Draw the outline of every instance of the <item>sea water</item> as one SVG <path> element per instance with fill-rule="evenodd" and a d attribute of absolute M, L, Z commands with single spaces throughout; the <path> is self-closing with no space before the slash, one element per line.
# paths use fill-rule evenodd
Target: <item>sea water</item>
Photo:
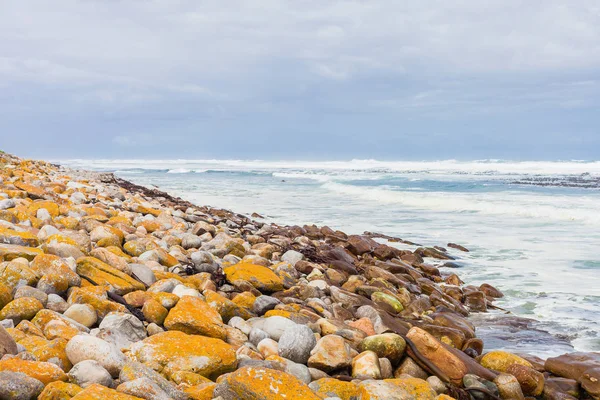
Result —
<path fill-rule="evenodd" d="M 454 271 L 468 284 L 490 283 L 502 291 L 506 297 L 494 303 L 515 315 L 539 320 L 534 327 L 551 333 L 559 341 L 537 340 L 537 333 L 522 338 L 518 332 L 508 333 L 494 346 L 551 356 L 569 350 L 570 345 L 580 351 L 600 351 L 600 162 L 569 161 L 555 162 L 513 162 L 494 160 L 467 162 L 452 161 L 420 162 L 386 162 L 370 160 L 336 161 L 332 162 L 212 160 L 68 160 L 63 165 L 115 172 L 117 176 L 139 184 L 156 187 L 197 204 L 229 209 L 239 213 L 259 213 L 269 221 L 292 225 L 314 224 L 325 225 L 351 233 L 376 232 L 398 237 L 426 246 L 446 246 L 450 241 L 469 248 L 469 253 L 448 249 L 462 267 Z"/>

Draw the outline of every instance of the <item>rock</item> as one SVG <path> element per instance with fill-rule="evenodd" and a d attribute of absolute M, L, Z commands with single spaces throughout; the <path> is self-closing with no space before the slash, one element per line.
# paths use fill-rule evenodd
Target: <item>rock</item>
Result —
<path fill-rule="evenodd" d="M 250 282 L 254 287 L 262 292 L 274 292 L 283 290 L 283 282 L 281 278 L 276 275 L 273 271 L 266 267 L 258 265 L 243 263 L 243 262 L 223 269 L 229 283 L 238 280 L 244 280 Z"/>
<path fill-rule="evenodd" d="M 24 373 L 8 371 L 0 371 L 0 399 L 13 400 L 30 400 L 37 399 L 39 394 L 41 393 L 44 388 L 44 384 L 38 380 L 28 376 Z"/>
<path fill-rule="evenodd" d="M 600 367 L 594 367 L 586 370 L 580 378 L 579 381 L 583 389 L 588 393 L 595 399 L 600 399 Z"/>
<path fill-rule="evenodd" d="M 483 355 L 479 363 L 486 368 L 500 372 L 506 372 L 511 365 L 516 364 L 522 365 L 530 368 L 533 366 L 528 361 L 516 355 L 507 352 L 501 351 L 493 351 L 487 353 Z"/>
<path fill-rule="evenodd" d="M 266 338 L 270 338 L 269 334 L 262 330 L 262 329 L 254 327 L 255 328 L 252 328 L 248 336 L 248 340 L 253 344 L 256 346 L 264 339 Z"/>
<path fill-rule="evenodd" d="M 129 267 L 131 270 L 132 275 L 136 277 L 147 286 L 150 286 L 156 282 L 156 278 L 154 272 L 150 268 L 145 265 L 141 264 L 129 264 Z"/>
<path fill-rule="evenodd" d="M 49 293 L 48 298 L 47 308 L 58 313 L 64 313 L 70 306 L 63 298 L 56 294 L 50 294 Z"/>
<path fill-rule="evenodd" d="M 172 398 L 166 393 L 153 381 L 147 378 L 143 377 L 120 384 L 117 388 L 117 391 L 144 399 L 151 400 L 169 400 Z"/>
<path fill-rule="evenodd" d="M 11 319 L 14 323 L 16 325 L 23 320 L 31 320 L 39 311 L 43 309 L 43 304 L 37 299 L 29 297 L 23 297 L 14 300 L 7 304 L 0 312 L 0 320 L 7 319 Z"/>
<path fill-rule="evenodd" d="M 466 374 L 463 378 L 463 383 L 465 388 L 486 390 L 499 397 L 499 391 L 495 384 L 472 374 Z M 472 397 L 478 400 L 485 400 L 489 397 L 485 393 L 476 390 L 470 392 Z"/>
<path fill-rule="evenodd" d="M 282 303 L 277 299 L 267 295 L 262 295 L 257 297 L 253 305 L 253 309 L 254 313 L 260 316 L 273 309 L 279 304 Z"/>
<path fill-rule="evenodd" d="M 296 326 L 296 323 L 287 318 L 279 316 L 273 316 L 265 319 L 260 328 L 269 335 L 269 337 L 276 341 L 279 341 L 284 332 L 288 329 Z"/>
<path fill-rule="evenodd" d="M 430 334 L 419 328 L 413 326 L 406 336 L 413 342 L 417 349 L 423 356 L 429 360 L 448 376 L 448 378 L 456 384 L 460 384 L 464 375 L 468 372 L 466 365 L 455 355 L 447 349 L 437 340 Z"/>
<path fill-rule="evenodd" d="M 441 380 L 436 376 L 435 375 L 428 377 L 426 380 L 430 387 L 438 394 L 443 394 L 447 392 L 448 390 L 447 386 L 446 386 L 442 380 Z"/>
<path fill-rule="evenodd" d="M 46 304 L 47 306 L 48 296 L 45 292 L 29 286 L 21 286 L 17 288 L 14 294 L 14 299 L 22 298 L 23 297 L 27 297 L 34 298 L 40 301 L 45 308 Z"/>
<path fill-rule="evenodd" d="M 437 394 L 429 385 L 426 381 L 421 379 L 415 378 L 398 378 L 396 379 L 391 379 L 387 381 L 404 390 L 416 400 L 434 400 Z"/>
<path fill-rule="evenodd" d="M 83 390 L 73 397 L 72 396 L 72 400 L 136 400 L 140 400 L 140 398 L 135 396 L 128 395 L 106 387 L 101 385 L 93 384 Z"/>
<path fill-rule="evenodd" d="M 310 328 L 304 325 L 296 325 L 286 329 L 279 339 L 278 348 L 279 356 L 286 358 L 297 363 L 306 364 L 310 356 L 310 352 L 316 345 L 316 340 L 314 334 Z"/>
<path fill-rule="evenodd" d="M 308 367 L 317 368 L 323 371 L 327 372 L 350 366 L 352 362 L 351 346 L 340 336 L 336 335 L 327 335 L 318 340 L 316 345 L 311 352 L 311 356 L 308 361 Z"/>
<path fill-rule="evenodd" d="M 555 375 L 566 378 L 578 380 L 588 369 L 600 367 L 600 353 L 595 353 L 573 352 L 556 357 L 548 358 L 545 363 L 545 370 Z"/>
<path fill-rule="evenodd" d="M 134 343 L 142 340 L 147 337 L 144 325 L 138 318 L 128 313 L 112 312 L 105 316 L 101 323 L 98 330 L 93 332 L 94 336 L 100 338 L 113 345 L 120 350 L 129 348 Z"/>
<path fill-rule="evenodd" d="M 221 380 L 220 380 L 215 388 L 213 396 L 217 397 L 220 396 L 224 400 L 267 400 L 290 399 L 319 400 L 322 398 L 317 395 L 305 384 L 293 376 L 283 372 L 271 369 L 254 367 L 243 367 L 232 373 L 227 375 Z"/>
<path fill-rule="evenodd" d="M 494 380 L 500 394 L 503 399 L 520 400 L 525 399 L 521 389 L 519 383 L 515 377 L 509 374 L 501 373 Z"/>
<path fill-rule="evenodd" d="M 288 251 L 284 253 L 281 257 L 281 261 L 287 262 L 293 266 L 295 266 L 297 262 L 303 260 L 305 256 L 301 253 L 294 250 L 288 250 Z"/>
<path fill-rule="evenodd" d="M 398 299 L 391 295 L 381 292 L 376 292 L 371 295 L 371 300 L 376 303 L 386 305 L 390 307 L 394 311 L 397 313 L 403 312 L 404 308 L 402 304 Z"/>
<path fill-rule="evenodd" d="M 87 327 L 87 328 L 91 328 L 97 321 L 97 317 L 96 312 L 93 307 L 87 304 L 72 304 L 64 313 L 65 316 L 72 319 L 77 322 Z"/>
<path fill-rule="evenodd" d="M 97 362 L 111 374 L 111 376 L 116 377 L 121 369 L 125 362 L 125 356 L 113 345 L 99 338 L 88 335 L 76 335 L 68 343 L 65 350 L 67 356 L 73 365 L 86 360 L 93 360 Z"/>
<path fill-rule="evenodd" d="M 82 388 L 76 385 L 60 381 L 56 381 L 51 383 L 47 385 L 39 396 L 37 400 L 66 400 L 70 399 L 75 396 L 82 391 Z"/>
<path fill-rule="evenodd" d="M 224 326 L 222 318 L 216 310 L 211 307 L 204 301 L 199 298 L 190 296 L 183 296 L 179 301 L 175 307 L 171 309 L 164 323 L 165 327 L 169 330 L 176 330 L 190 334 L 198 334 L 221 339 L 225 339 L 227 335 Z"/>
<path fill-rule="evenodd" d="M 163 325 L 169 311 L 164 307 L 157 301 L 153 299 L 150 299 L 143 303 L 142 312 L 146 321 L 160 325 Z"/>
<path fill-rule="evenodd" d="M 358 394 L 358 389 L 357 385 L 351 382 L 346 382 L 332 378 L 321 378 L 310 383 L 309 386 L 313 391 L 324 398 L 335 397 L 345 400 L 351 400 L 357 398 Z"/>
<path fill-rule="evenodd" d="M 41 278 L 45 275 L 57 275 L 65 277 L 67 279 L 69 286 L 81 286 L 81 278 L 69 266 L 65 261 L 56 255 L 48 254 L 42 254 L 35 257 L 29 267 Z"/>
<path fill-rule="evenodd" d="M 77 260 L 77 273 L 83 278 L 89 278 L 99 285 L 109 285 L 115 293 L 121 295 L 137 290 L 144 290 L 145 286 L 141 283 L 117 269 L 109 265 L 94 257 L 82 257 Z"/>
<path fill-rule="evenodd" d="M 520 385 L 524 395 L 534 397 L 540 396 L 542 394 L 545 382 L 544 375 L 530 367 L 516 363 L 509 366 L 506 372 L 511 375 L 515 376 Z"/>
<path fill-rule="evenodd" d="M 41 382 L 44 385 L 54 381 L 67 381 L 67 376 L 59 366 L 49 362 L 41 362 L 28 360 L 17 358 L 12 358 L 10 359 L 6 359 L 0 360 L 0 371 L 7 371 L 19 373 L 22 373 Z"/>
<path fill-rule="evenodd" d="M 269 338 L 265 338 L 260 341 L 257 345 L 257 347 L 258 351 L 262 354 L 265 359 L 271 356 L 276 356 L 278 353 L 278 343 L 275 341 Z"/>
<path fill-rule="evenodd" d="M 469 250 L 463 246 L 455 243 L 448 243 L 447 246 L 448 247 L 457 249 L 464 252 L 469 252 Z"/>
<path fill-rule="evenodd" d="M 112 387 L 113 383 L 113 380 L 110 373 L 101 365 L 96 360 L 84 360 L 74 365 L 72 369 L 68 372 L 69 380 L 73 383 L 83 388 L 85 388 L 92 384 L 99 384 L 108 387 Z"/>
<path fill-rule="evenodd" d="M 365 380 L 358 385 L 358 399 L 363 400 L 415 400 L 415 398 L 405 390 L 387 380 Z"/>
<path fill-rule="evenodd" d="M 147 379 L 153 382 L 170 398 L 176 400 L 187 400 L 187 396 L 180 390 L 177 387 L 174 383 L 169 381 L 157 372 L 143 364 L 131 361 L 125 364 L 119 376 L 121 383 L 139 380 L 142 378 Z M 126 393 L 133 394 L 128 392 Z"/>
<path fill-rule="evenodd" d="M 356 379 L 362 379 L 360 380 L 371 379 L 381 379 L 382 375 L 378 356 L 375 352 L 368 350 L 364 351 L 353 358 L 352 363 L 352 377 Z"/>
<path fill-rule="evenodd" d="M 12 355 L 16 355 L 18 351 L 17 344 L 11 336 L 5 329 L 5 328 L 0 325 L 0 359 L 6 354 Z"/>
<path fill-rule="evenodd" d="M 236 354 L 232 346 L 218 339 L 196 335 L 188 335 L 179 331 L 166 331 L 152 336 L 139 342 L 133 344 L 130 349 L 130 358 L 136 360 L 157 371 L 162 371 L 167 377 L 178 371 L 190 371 L 208 377 L 216 377 L 224 373 L 234 370 L 237 365 Z"/>
<path fill-rule="evenodd" d="M 482 284 L 479 288 L 486 296 L 494 298 L 500 298 L 504 297 L 503 293 L 491 285 L 486 283 Z"/>
<path fill-rule="evenodd" d="M 366 338 L 361 342 L 360 349 L 362 351 L 370 350 L 375 352 L 380 358 L 388 358 L 394 366 L 402 359 L 406 346 L 405 340 L 399 335 L 392 333 L 385 333 L 383 334 L 370 336 Z"/>

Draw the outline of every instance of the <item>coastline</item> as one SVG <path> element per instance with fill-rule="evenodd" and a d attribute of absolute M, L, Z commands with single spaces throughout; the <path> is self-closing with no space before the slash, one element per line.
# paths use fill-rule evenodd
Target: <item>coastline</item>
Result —
<path fill-rule="evenodd" d="M 10 288 L 12 302 L 44 295 L 30 291 L 28 296 L 14 297 L 15 290 L 25 292 L 21 281 L 56 292 L 68 306 L 85 305 L 92 308 L 96 318 L 86 329 L 98 327 L 104 342 L 118 341 L 102 326 L 111 312 L 120 312 L 119 318 L 153 321 L 141 327 L 146 338 L 126 344 L 126 356 L 164 374 L 171 382 L 167 387 L 185 394 L 201 392 L 208 398 L 236 399 L 241 386 L 245 395 L 262 389 L 252 387 L 258 380 L 257 371 L 275 381 L 287 381 L 280 390 L 290 390 L 293 398 L 341 397 L 341 386 L 355 394 L 346 398 L 367 398 L 383 391 L 424 392 L 439 399 L 482 388 L 504 398 L 573 396 L 580 385 L 593 396 L 599 395 L 595 352 L 588 356 L 587 368 L 569 371 L 575 361 L 568 356 L 545 361 L 532 356 L 498 351 L 485 354 L 485 343 L 476 336 L 475 327 L 467 317 L 470 313 L 487 311 L 501 293 L 490 285 L 468 286 L 455 273 L 444 273 L 423 261 L 423 257 L 452 258 L 441 248 L 419 248 L 414 251 L 400 250 L 365 235 L 349 235 L 326 227 L 269 225 L 226 210 L 197 206 L 158 190 L 146 188 L 108 174 L 74 170 L 40 162 L 25 162 L 3 154 L 3 189 L 15 206 L 3 208 L 2 255 L 6 261 L 1 282 Z M 163 364 L 155 365 L 142 355 L 155 339 L 168 349 L 170 331 L 183 332 L 182 341 L 208 337 L 219 339 L 231 358 L 225 369 L 207 353 L 210 365 L 198 375 L 197 366 L 164 373 L 172 355 L 166 354 Z M 44 331 L 49 322 L 39 316 L 46 308 L 26 316 L 7 303 L 0 313 L 17 324 L 7 329 L 9 336 L 38 358 L 40 343 L 30 344 L 25 327 L 33 323 L 47 340 L 65 340 L 64 352 L 57 352 L 63 374 L 82 357 L 69 354 L 69 342 L 84 335 L 48 336 Z M 62 262 L 81 281 L 60 292 L 47 274 L 26 275 L 43 253 L 74 260 Z M 123 375 L 123 364 L 110 385 L 123 393 L 133 390 Z M 211 378 L 233 371 L 215 383 L 179 379 L 183 372 Z M 50 319 L 82 332 L 86 331 L 54 313 Z M 0 371 L 7 371 L 15 361 L 19 356 L 0 361 Z M 291 347 L 281 343 L 288 328 L 294 334 Z M 6 271 L 15 269 L 18 279 L 8 280 Z M 308 327 L 318 340 L 309 338 L 301 327 Z M 569 386 L 559 384 L 559 378 L 576 381 Z M 168 293 L 158 297 L 147 293 Z"/>

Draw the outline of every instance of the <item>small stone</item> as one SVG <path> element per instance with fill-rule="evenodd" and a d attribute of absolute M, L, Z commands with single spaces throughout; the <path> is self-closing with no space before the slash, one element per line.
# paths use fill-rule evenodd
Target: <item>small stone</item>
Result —
<path fill-rule="evenodd" d="M 47 308 L 58 313 L 63 314 L 70 306 L 63 298 L 56 294 L 49 294 L 48 297 Z"/>
<path fill-rule="evenodd" d="M 250 343 L 254 344 L 256 346 L 261 341 L 266 338 L 270 338 L 268 333 L 259 328 L 253 327 L 255 328 L 252 328 L 248 336 Z"/>
<path fill-rule="evenodd" d="M 403 357 L 406 346 L 405 340 L 399 335 L 392 333 L 385 333 L 383 334 L 370 336 L 366 338 L 361 342 L 360 347 L 361 351 L 371 350 L 375 352 L 378 356 L 387 358 L 391 361 L 393 365 L 397 364 L 401 359 Z"/>
<path fill-rule="evenodd" d="M 279 341 L 284 332 L 288 329 L 292 327 L 296 326 L 296 323 L 287 318 L 279 316 L 273 316 L 265 319 L 261 329 L 267 333 L 269 337 L 276 341 Z"/>
<path fill-rule="evenodd" d="M 154 382 L 148 378 L 144 377 L 120 384 L 116 389 L 119 392 L 140 398 L 150 400 L 171 400 L 171 397 L 166 393 Z"/>
<path fill-rule="evenodd" d="M 398 377 L 402 375 L 408 375 L 417 378 L 423 379 L 427 379 L 428 373 L 422 368 L 410 357 L 406 357 L 402 362 L 398 368 L 394 372 L 394 376 Z"/>
<path fill-rule="evenodd" d="M 358 399 L 379 400 L 415 400 L 413 396 L 408 393 L 407 391 L 388 381 L 380 380 L 365 380 L 358 385 Z"/>
<path fill-rule="evenodd" d="M 150 286 L 156 282 L 156 277 L 154 273 L 150 268 L 145 265 L 141 264 L 129 264 L 130 269 L 132 274 L 133 275 L 147 286 Z"/>
<path fill-rule="evenodd" d="M 278 343 L 275 341 L 269 338 L 265 338 L 258 343 L 257 348 L 264 358 L 278 354 Z"/>
<path fill-rule="evenodd" d="M 316 345 L 316 341 L 315 336 L 311 329 L 305 325 L 295 325 L 285 330 L 279 339 L 278 346 L 279 355 L 297 363 L 306 364 L 310 356 L 310 352 Z"/>
<path fill-rule="evenodd" d="M 288 250 L 288 251 L 284 253 L 281 257 L 281 261 L 287 262 L 293 266 L 295 266 L 297 262 L 303 260 L 305 256 L 301 253 L 294 250 Z"/>
<path fill-rule="evenodd" d="M 128 313 L 112 312 L 105 316 L 99 326 L 98 330 L 93 331 L 94 336 L 100 338 L 113 345 L 120 350 L 129 348 L 132 344 L 144 339 L 147 337 L 143 322 L 133 315 Z"/>
<path fill-rule="evenodd" d="M 97 316 L 96 312 L 93 307 L 87 304 L 72 304 L 64 313 L 65 316 L 72 319 L 77 322 L 87 327 L 87 328 L 91 328 L 97 321 Z"/>
<path fill-rule="evenodd" d="M 68 374 L 70 381 L 84 388 L 94 383 L 111 388 L 113 384 L 113 380 L 110 373 L 99 363 L 94 360 L 84 360 L 74 365 Z"/>
<path fill-rule="evenodd" d="M 523 394 L 519 383 L 517 379 L 513 376 L 505 373 L 500 373 L 494 380 L 500 394 L 503 399 L 508 399 L 521 400 L 525 398 Z"/>
<path fill-rule="evenodd" d="M 4 327 L 0 325 L 0 359 L 6 354 L 12 355 L 16 355 L 18 351 L 17 344 L 11 335 L 6 331 Z"/>
<path fill-rule="evenodd" d="M 393 368 L 391 363 L 389 359 L 385 358 L 379 358 L 379 362 L 380 366 L 381 374 L 382 379 L 389 379 L 393 378 Z"/>
<path fill-rule="evenodd" d="M 437 376 L 434 375 L 429 377 L 426 380 L 430 387 L 438 394 L 443 394 L 447 393 L 448 388 L 447 387 L 443 382 L 442 380 L 437 377 Z"/>
<path fill-rule="evenodd" d="M 514 354 L 502 351 L 492 351 L 487 353 L 481 358 L 480 363 L 483 367 L 500 372 L 507 372 L 508 368 L 513 364 L 518 364 L 526 366 L 531 368 L 533 366 L 528 361 Z"/>
<path fill-rule="evenodd" d="M 20 286 L 15 292 L 13 298 L 16 299 L 26 297 L 34 298 L 40 301 L 45 308 L 48 300 L 48 295 L 44 292 L 38 289 L 34 288 L 30 286 Z"/>

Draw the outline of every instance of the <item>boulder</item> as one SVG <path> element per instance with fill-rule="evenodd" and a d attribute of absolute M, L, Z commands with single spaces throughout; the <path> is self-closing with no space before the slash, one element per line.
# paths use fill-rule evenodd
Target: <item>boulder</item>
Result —
<path fill-rule="evenodd" d="M 68 343 L 66 347 L 66 352 L 67 356 L 73 365 L 75 365 L 82 361 L 89 360 L 93 360 L 97 362 L 115 378 L 119 373 L 126 360 L 124 355 L 112 344 L 95 336 L 81 334 L 73 337 Z"/>
<path fill-rule="evenodd" d="M 6 371 L 0 371 L 0 399 L 13 400 L 30 400 L 37 399 L 39 394 L 41 393 L 44 388 L 44 384 L 38 380 L 20 372 Z"/>
<path fill-rule="evenodd" d="M 279 356 L 286 358 L 297 363 L 306 364 L 310 356 L 311 351 L 316 345 L 315 335 L 310 328 L 304 325 L 297 325 L 290 327 L 284 331 L 279 340 L 278 347 Z"/>
<path fill-rule="evenodd" d="M 184 295 L 175 306 L 170 311 L 164 322 L 164 326 L 169 330 L 177 330 L 189 334 L 197 334 L 221 339 L 225 339 L 227 335 L 222 318 L 216 310 L 200 298 L 191 296 Z"/>
<path fill-rule="evenodd" d="M 113 380 L 110 373 L 99 363 L 94 360 L 85 360 L 75 364 L 68 374 L 70 382 L 74 383 L 83 388 L 85 388 L 93 384 L 99 384 L 108 387 L 112 387 L 113 383 Z"/>

